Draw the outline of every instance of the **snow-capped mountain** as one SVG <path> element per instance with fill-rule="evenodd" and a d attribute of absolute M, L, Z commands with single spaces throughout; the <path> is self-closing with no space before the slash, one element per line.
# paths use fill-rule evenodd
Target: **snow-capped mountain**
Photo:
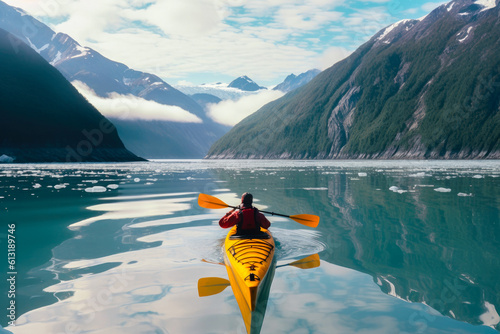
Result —
<path fill-rule="evenodd" d="M 151 158 L 191 158 L 202 157 L 214 141 L 227 131 L 226 127 L 212 121 L 205 113 L 202 107 L 193 100 L 155 75 L 131 69 L 124 64 L 110 60 L 91 48 L 85 47 L 64 33 L 56 33 L 47 26 L 29 15 L 20 9 L 12 7 L 0 1 L 0 28 L 10 32 L 28 45 L 54 66 L 71 82 L 78 81 L 82 82 L 95 92 L 98 96 L 105 98 L 111 94 L 132 95 L 146 100 L 153 101 L 163 105 L 179 107 L 201 119 L 203 123 L 182 123 L 167 121 L 143 122 L 142 127 L 134 126 L 135 121 L 124 121 L 116 122 L 119 132 L 124 134 L 122 139 L 127 147 L 134 147 L 138 155 Z M 176 136 L 176 144 L 168 143 L 172 136 Z M 173 151 L 166 148 L 173 146 L 177 148 Z M 148 130 L 148 124 L 155 128 Z M 196 133 L 196 136 L 187 136 L 191 133 Z"/>
<path fill-rule="evenodd" d="M 268 104 L 240 123 L 213 145 L 207 157 L 222 158 L 289 158 L 300 159 L 311 158 L 324 159 L 347 158 L 420 159 L 481 158 L 498 159 L 500 155 L 500 11 L 498 0 L 455 0 L 440 6 L 420 20 L 401 20 L 381 30 L 348 57 L 317 75 L 311 82 L 276 101 Z M 269 134 L 265 143 L 258 140 L 260 133 Z"/>
<path fill-rule="evenodd" d="M 230 88 L 236 88 L 245 91 L 257 91 L 263 89 L 267 89 L 266 87 L 262 87 L 260 86 L 247 76 L 241 76 L 232 81 L 228 86 Z"/>
<path fill-rule="evenodd" d="M 132 161 L 143 160 L 125 149 L 114 126 L 101 114 L 65 79 L 61 73 L 27 45 L 5 30 L 0 29 L 0 73 L 1 77 L 0 102 L 0 123 L 2 127 L 0 136 L 0 162 L 35 162 Z M 81 144 L 85 142 L 85 150 Z"/>

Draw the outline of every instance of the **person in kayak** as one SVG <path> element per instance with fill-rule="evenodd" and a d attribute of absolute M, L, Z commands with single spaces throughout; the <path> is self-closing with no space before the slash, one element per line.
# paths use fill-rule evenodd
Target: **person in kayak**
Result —
<path fill-rule="evenodd" d="M 220 219 L 219 224 L 222 228 L 229 228 L 235 225 L 237 226 L 237 230 L 236 235 L 243 236 L 254 236 L 262 234 L 260 228 L 268 229 L 271 224 L 267 218 L 255 208 L 252 206 L 253 200 L 253 195 L 249 193 L 244 193 L 241 198 L 241 203 L 238 209 L 233 209 Z"/>

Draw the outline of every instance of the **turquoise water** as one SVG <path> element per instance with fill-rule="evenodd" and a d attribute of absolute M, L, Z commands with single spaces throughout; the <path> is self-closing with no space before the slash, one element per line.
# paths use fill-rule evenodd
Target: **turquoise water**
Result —
<path fill-rule="evenodd" d="M 286 214 L 316 213 L 322 219 L 317 229 L 308 228 L 285 218 L 270 217 L 277 246 L 278 265 L 289 263 L 314 253 L 320 253 L 321 267 L 306 270 L 288 266 L 276 269 L 260 333 L 498 333 L 500 329 L 500 163 L 496 161 L 433 162 L 425 161 L 204 161 L 198 160 L 119 164 L 90 164 L 0 165 L 0 197 L 2 266 L 0 323 L 8 332 L 17 333 L 246 333 L 242 318 L 230 287 L 215 296 L 198 298 L 197 281 L 203 277 L 227 277 L 226 268 L 215 263 L 223 261 L 222 243 L 226 232 L 218 227 L 218 220 L 226 211 L 202 209 L 197 204 L 198 193 L 210 194 L 236 206 L 241 192 L 252 192 L 259 208 Z M 16 326 L 8 326 L 9 288 L 8 279 L 8 224 L 15 224 L 15 284 Z"/>

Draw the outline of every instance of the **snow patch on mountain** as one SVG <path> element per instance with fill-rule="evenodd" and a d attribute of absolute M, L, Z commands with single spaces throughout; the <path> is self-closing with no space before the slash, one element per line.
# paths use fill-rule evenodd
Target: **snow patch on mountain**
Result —
<path fill-rule="evenodd" d="M 475 3 L 484 7 L 480 12 L 485 11 L 496 7 L 496 0 L 476 0 L 476 2 Z"/>
<path fill-rule="evenodd" d="M 468 28 L 466 33 L 465 37 L 464 37 L 460 39 L 458 39 L 458 42 L 462 43 L 468 38 L 470 33 L 473 28 L 472 26 Z M 461 33 L 458 33 L 460 34 L 457 34 L 458 37 Z"/>
<path fill-rule="evenodd" d="M 86 47 L 83 47 L 79 45 L 77 45 L 75 46 L 76 50 L 80 52 L 79 54 L 76 54 L 71 57 L 72 59 L 80 57 L 83 57 L 89 54 L 90 54 L 90 49 Z"/>
<path fill-rule="evenodd" d="M 388 44 L 391 42 L 383 39 L 388 36 L 388 34 L 400 25 L 402 24 L 406 24 L 408 22 L 413 21 L 409 19 L 405 19 L 400 21 L 399 21 L 387 27 L 383 32 L 376 40 L 377 41 L 381 41 L 384 43 Z M 406 27 L 406 31 L 410 30 L 410 27 Z"/>

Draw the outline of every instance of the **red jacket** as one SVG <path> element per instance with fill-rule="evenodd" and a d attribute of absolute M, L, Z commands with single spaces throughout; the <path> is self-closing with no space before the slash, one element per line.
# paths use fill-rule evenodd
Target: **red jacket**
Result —
<path fill-rule="evenodd" d="M 241 219 L 241 215 L 243 214 L 241 210 L 235 210 L 235 211 L 227 213 L 225 216 L 220 219 L 219 224 L 222 228 L 229 228 L 233 226 L 238 224 L 238 223 Z M 269 228 L 271 223 L 269 221 L 263 214 L 259 212 L 254 216 L 253 212 L 252 211 L 252 218 L 255 217 L 262 228 L 267 229 Z"/>

